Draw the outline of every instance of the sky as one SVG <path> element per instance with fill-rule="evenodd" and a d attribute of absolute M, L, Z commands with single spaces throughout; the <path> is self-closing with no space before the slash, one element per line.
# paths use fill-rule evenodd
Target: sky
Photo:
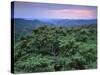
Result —
<path fill-rule="evenodd" d="M 18 18 L 31 19 L 97 19 L 97 7 L 95 6 L 87 6 L 73 5 L 61 4 L 57 4 L 41 3 L 25 2 L 14 2 L 14 18 Z"/>

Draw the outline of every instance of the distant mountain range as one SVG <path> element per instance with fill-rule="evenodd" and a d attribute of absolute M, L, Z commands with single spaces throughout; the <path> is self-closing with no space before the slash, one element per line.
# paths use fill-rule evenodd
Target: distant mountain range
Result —
<path fill-rule="evenodd" d="M 35 27 L 44 25 L 55 26 L 64 26 L 68 27 L 73 26 L 88 25 L 92 25 L 90 24 L 94 25 L 93 24 L 95 25 L 97 22 L 97 20 L 95 19 L 84 20 L 78 19 L 80 20 L 66 19 L 41 19 L 37 20 L 39 19 L 29 20 L 18 18 L 14 18 L 16 19 L 11 19 L 14 20 L 15 30 L 19 32 L 24 31 L 30 31 Z"/>
<path fill-rule="evenodd" d="M 76 20 L 72 19 L 49 19 L 47 20 L 43 20 L 43 22 L 48 23 L 55 24 L 53 25 L 66 26 L 74 26 L 83 25 L 96 24 L 97 22 L 97 20 L 95 19 L 84 20 L 80 19 Z"/>

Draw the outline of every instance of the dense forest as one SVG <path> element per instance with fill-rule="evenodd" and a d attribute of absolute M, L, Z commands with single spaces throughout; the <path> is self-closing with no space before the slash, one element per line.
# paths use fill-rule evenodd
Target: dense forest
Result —
<path fill-rule="evenodd" d="M 33 28 L 31 32 L 27 33 L 24 33 L 16 31 L 15 34 L 16 34 L 15 37 L 14 54 L 14 69 L 15 73 L 39 72 L 45 72 L 58 71 L 75 70 L 92 69 L 98 68 L 97 67 L 97 25 L 84 25 L 73 27 L 58 26 L 54 26 L 42 25 L 43 26 L 38 26 Z"/>

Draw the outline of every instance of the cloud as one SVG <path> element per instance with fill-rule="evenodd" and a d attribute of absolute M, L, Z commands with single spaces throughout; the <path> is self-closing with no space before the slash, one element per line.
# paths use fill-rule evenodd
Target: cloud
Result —
<path fill-rule="evenodd" d="M 60 17 L 65 18 L 77 19 L 84 18 L 94 18 L 95 17 L 96 19 L 96 12 L 93 10 L 89 10 L 75 9 L 62 9 L 60 10 L 47 10 L 47 13 L 52 16 Z"/>

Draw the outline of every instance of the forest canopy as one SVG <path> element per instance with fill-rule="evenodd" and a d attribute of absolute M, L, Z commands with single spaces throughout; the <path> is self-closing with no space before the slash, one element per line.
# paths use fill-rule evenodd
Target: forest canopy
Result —
<path fill-rule="evenodd" d="M 59 26 L 55 26 L 41 25 L 43 26 L 39 26 L 32 29 L 32 32 L 24 34 L 23 34 L 19 32 L 15 32 L 15 38 L 14 55 L 14 69 L 16 73 L 35 72 L 45 72 L 58 71 L 75 70 L 92 69 L 98 68 L 97 67 L 97 26 L 95 25 L 86 25 L 75 27 L 69 27 Z"/>

